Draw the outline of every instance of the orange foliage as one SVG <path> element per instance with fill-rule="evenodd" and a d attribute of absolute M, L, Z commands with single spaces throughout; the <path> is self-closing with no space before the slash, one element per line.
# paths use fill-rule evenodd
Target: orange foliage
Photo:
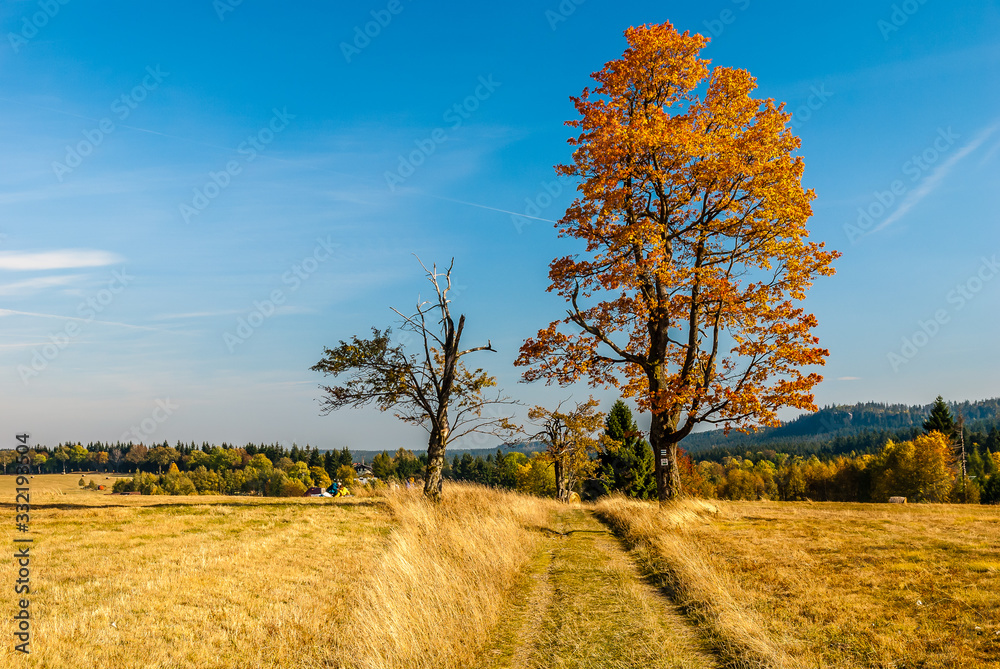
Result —
<path fill-rule="evenodd" d="M 831 263 L 839 254 L 806 239 L 813 192 L 802 188 L 803 160 L 792 154 L 801 144 L 786 125 L 790 118 L 783 105 L 750 97 L 756 82 L 746 70 L 710 66 L 697 56 L 708 40 L 665 24 L 626 29 L 627 51 L 593 75 L 598 86 L 573 99 L 581 118 L 567 123 L 580 130 L 572 164 L 559 166 L 560 173 L 580 179 L 579 195 L 560 220 L 560 235 L 584 241 L 587 252 L 555 259 L 550 266 L 550 288 L 570 302 L 569 316 L 546 327 L 522 346 L 517 364 L 528 366 L 524 380 L 544 379 L 566 384 L 585 378 L 593 385 L 612 385 L 654 414 L 650 437 L 654 450 L 668 449 L 670 462 L 664 474 L 656 466 L 661 499 L 679 492 L 675 445 L 698 423 L 707 422 L 743 429 L 776 422 L 776 409 L 785 406 L 815 410 L 811 389 L 823 377 L 799 371 L 800 366 L 823 364 L 827 354 L 811 331 L 817 320 L 797 305 L 816 276 L 833 274 Z"/>

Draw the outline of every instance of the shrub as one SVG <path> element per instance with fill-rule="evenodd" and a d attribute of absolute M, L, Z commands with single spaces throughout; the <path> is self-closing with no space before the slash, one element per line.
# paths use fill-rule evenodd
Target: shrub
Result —
<path fill-rule="evenodd" d="M 173 495 L 190 495 L 197 494 L 197 488 L 187 475 L 180 473 L 173 473 L 161 477 L 160 482 L 166 493 Z"/>
<path fill-rule="evenodd" d="M 115 481 L 112 488 L 112 493 L 118 493 L 131 492 L 135 491 L 134 484 L 134 479 L 128 479 L 122 478 Z"/>
<path fill-rule="evenodd" d="M 282 484 L 280 490 L 280 496 L 285 497 L 299 497 L 303 496 L 307 489 L 304 483 L 298 479 L 286 479 Z"/>
<path fill-rule="evenodd" d="M 197 467 L 194 471 L 188 473 L 187 476 L 200 494 L 217 494 L 221 492 L 224 484 L 222 479 L 217 472 L 208 470 L 205 466 L 202 465 Z"/>
<path fill-rule="evenodd" d="M 132 490 L 141 492 L 144 495 L 165 494 L 158 484 L 157 477 L 151 473 L 139 472 L 133 479 Z"/>

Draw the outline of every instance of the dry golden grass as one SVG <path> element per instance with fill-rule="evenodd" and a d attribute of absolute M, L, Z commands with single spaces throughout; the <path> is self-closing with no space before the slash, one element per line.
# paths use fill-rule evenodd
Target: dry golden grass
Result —
<path fill-rule="evenodd" d="M 32 498 L 36 502 L 52 502 L 54 497 L 61 497 L 63 501 L 70 501 L 74 503 L 87 502 L 102 504 L 102 500 L 110 491 L 110 487 L 123 475 L 103 473 L 68 473 L 64 474 L 52 474 L 32 475 L 29 480 Z M 0 476 L 0 502 L 13 502 L 17 477 L 12 475 Z M 100 485 L 106 485 L 109 489 L 102 491 L 93 491 L 82 488 L 77 484 L 82 476 L 87 482 L 91 480 Z"/>
<path fill-rule="evenodd" d="M 423 500 L 418 491 L 401 491 L 387 497 L 397 524 L 386 551 L 381 555 L 355 607 L 348 628 L 355 651 L 355 666 L 365 669 L 405 669 L 467 667 L 475 662 L 514 596 L 520 573 L 535 555 L 542 536 L 537 530 L 544 525 L 555 502 L 472 486 L 450 486 L 442 503 L 436 506 Z"/>
<path fill-rule="evenodd" d="M 525 528 L 543 517 L 549 502 L 461 486 L 449 487 L 441 506 L 427 504 L 416 491 L 385 492 L 381 498 L 293 499 L 213 497 L 120 497 L 78 490 L 75 476 L 33 479 L 32 550 L 32 655 L 26 659 L 6 643 L 0 654 L 0 667 L 188 667 L 211 668 L 317 666 L 340 667 L 459 667 L 476 653 L 508 600 L 512 582 L 533 553 L 536 534 Z M 0 583 L 5 590 L 13 586 L 15 570 L 11 558 L 0 561 Z M 0 509 L 9 516 L 2 526 L 11 547 L 13 484 Z M 12 612 L 12 595 L 2 599 Z"/>
<path fill-rule="evenodd" d="M 598 513 L 617 527 L 710 635 L 728 666 L 809 667 L 965 667 L 1000 667 L 1000 508 L 975 506 L 823 504 L 759 502 L 719 503 L 717 514 L 705 503 L 686 502 L 660 509 L 655 505 L 612 498 L 598 505 Z"/>
<path fill-rule="evenodd" d="M 443 504 L 429 504 L 414 490 L 385 491 L 366 499 L 274 499 L 219 497 L 121 497 L 80 490 L 74 475 L 33 478 L 32 657 L 16 655 L 8 643 L 0 653 L 0 667 L 282 667 L 306 665 L 358 669 L 465 668 L 491 656 L 504 666 L 668 666 L 703 662 L 689 653 L 656 654 L 658 647 L 692 640 L 633 573 L 614 543 L 588 524 L 588 512 L 548 501 L 471 486 L 448 486 Z M 633 546 L 642 566 L 672 594 L 726 667 L 1000 667 L 1000 509 L 988 507 L 686 502 L 666 507 L 612 497 L 595 508 Z M 6 546 L 13 537 L 13 477 L 0 477 Z M 0 560 L 0 588 L 14 585 L 14 562 Z M 13 611 L 13 593 L 2 601 Z"/>
<path fill-rule="evenodd" d="M 551 667 L 573 667 L 577 669 L 713 669 L 716 659 L 704 649 L 695 629 L 666 597 L 641 579 L 635 565 L 617 540 L 589 509 L 570 506 L 553 511 L 541 550 L 526 572 L 517 602 L 504 617 L 504 621 L 476 669 L 547 669 Z"/>
<path fill-rule="evenodd" d="M 307 501 L 257 500 L 236 504 L 225 498 L 106 498 L 108 507 L 65 504 L 35 507 L 33 521 L 31 614 L 33 618 L 32 656 L 27 663 L 5 643 L 0 665 L 64 668 L 103 666 L 138 667 L 282 667 L 299 662 L 333 660 L 351 592 L 368 571 L 368 558 L 379 549 L 389 528 L 388 518 L 375 507 L 348 503 L 320 504 Z M 0 583 L 14 584 L 13 560 L 0 562 Z"/>

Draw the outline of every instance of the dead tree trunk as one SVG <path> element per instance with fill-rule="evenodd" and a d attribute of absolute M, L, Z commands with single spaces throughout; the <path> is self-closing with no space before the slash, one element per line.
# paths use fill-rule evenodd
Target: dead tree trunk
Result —
<path fill-rule="evenodd" d="M 425 473 L 424 495 L 429 499 L 436 502 L 441 500 L 443 484 L 442 472 L 444 465 L 448 435 L 447 417 L 445 420 L 445 425 L 432 429 L 428 444 L 428 460 Z"/>

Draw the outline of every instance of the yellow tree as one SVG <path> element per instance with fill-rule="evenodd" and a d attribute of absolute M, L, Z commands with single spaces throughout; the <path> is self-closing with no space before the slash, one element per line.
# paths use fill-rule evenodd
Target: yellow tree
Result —
<path fill-rule="evenodd" d="M 934 502 L 943 502 L 947 500 L 956 474 L 953 470 L 955 457 L 951 442 L 947 435 L 934 431 L 928 434 L 917 436 L 914 442 L 914 458 L 916 483 L 922 499 Z"/>
<path fill-rule="evenodd" d="M 874 498 L 879 501 L 887 501 L 889 497 L 900 495 L 908 497 L 913 501 L 945 502 L 955 477 L 951 462 L 953 458 L 949 438 L 941 432 L 933 431 L 928 434 L 918 436 L 915 440 L 896 443 L 889 439 L 873 463 L 874 485 Z"/>
<path fill-rule="evenodd" d="M 579 129 L 572 164 L 557 167 L 562 174 L 579 179 L 579 194 L 559 223 L 560 235 L 585 242 L 579 253 L 555 259 L 550 266 L 550 288 L 568 301 L 568 314 L 523 343 L 517 364 L 529 366 L 523 378 L 568 384 L 586 378 L 593 386 L 613 385 L 652 414 L 649 440 L 654 451 L 658 496 L 662 501 L 679 495 L 677 444 L 700 423 L 744 430 L 775 423 L 781 406 L 815 410 L 811 389 L 823 377 L 800 371 L 803 366 L 823 364 L 827 354 L 811 331 L 817 320 L 798 305 L 816 276 L 833 274 L 832 261 L 840 255 L 806 239 L 813 192 L 802 187 L 803 160 L 792 154 L 801 144 L 787 126 L 791 115 L 772 101 L 751 98 L 756 82 L 747 71 L 710 65 L 698 55 L 708 40 L 665 24 L 628 28 L 625 54 L 593 75 L 597 87 L 573 99 L 581 118 L 567 123 Z"/>
<path fill-rule="evenodd" d="M 569 502 L 570 494 L 579 482 L 593 473 L 597 463 L 590 456 L 597 449 L 598 441 L 593 434 L 603 426 L 604 414 L 596 411 L 598 404 L 592 397 L 588 401 L 579 403 L 571 410 L 562 410 L 562 403 L 552 411 L 538 405 L 529 410 L 529 419 L 536 422 L 540 429 L 531 438 L 540 440 L 547 446 L 543 457 L 553 465 L 557 499 Z"/>

